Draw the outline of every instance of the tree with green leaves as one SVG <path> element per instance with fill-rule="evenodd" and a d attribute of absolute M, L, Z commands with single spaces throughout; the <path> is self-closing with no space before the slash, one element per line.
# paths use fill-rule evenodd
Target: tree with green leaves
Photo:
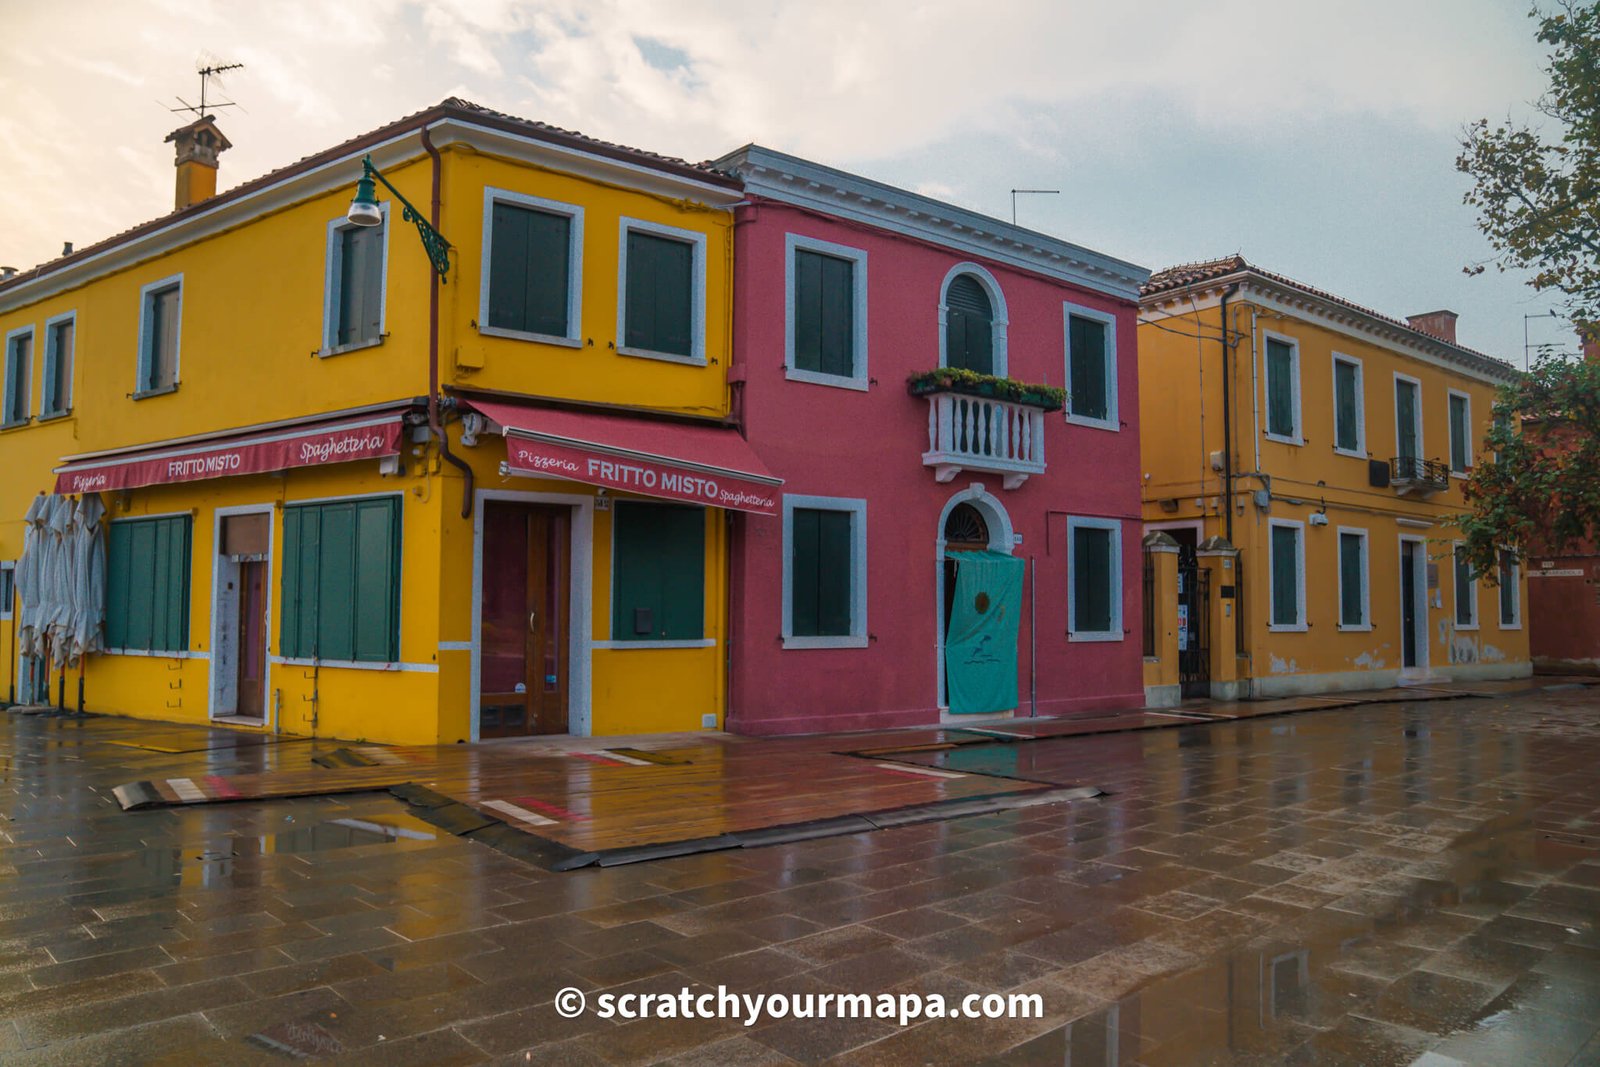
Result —
<path fill-rule="evenodd" d="M 1486 447 L 1493 455 L 1476 465 L 1464 491 L 1471 511 L 1458 518 L 1472 570 L 1493 582 L 1498 572 L 1498 556 L 1503 548 L 1522 558 L 1532 551 L 1557 552 L 1600 540 L 1600 360 L 1569 361 L 1545 356 L 1527 373 L 1500 390 Z"/>
<path fill-rule="evenodd" d="M 1493 126 L 1484 118 L 1466 127 L 1456 167 L 1475 182 L 1463 199 L 1478 210 L 1478 224 L 1496 254 L 1491 260 L 1499 270 L 1528 270 L 1535 291 L 1560 293 L 1574 322 L 1600 322 L 1600 3 L 1566 2 L 1550 14 L 1530 13 L 1540 23 L 1536 38 L 1550 49 L 1547 92 L 1534 104 L 1546 129 L 1510 122 Z M 1469 274 L 1483 271 L 1484 264 L 1467 267 Z"/>

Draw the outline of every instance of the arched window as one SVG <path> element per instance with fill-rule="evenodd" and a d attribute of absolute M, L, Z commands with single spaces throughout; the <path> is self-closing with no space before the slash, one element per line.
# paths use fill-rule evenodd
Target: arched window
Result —
<path fill-rule="evenodd" d="M 988 293 L 973 274 L 961 274 L 951 281 L 946 291 L 946 367 L 962 368 L 985 374 L 995 374 L 994 345 L 994 311 Z"/>
<path fill-rule="evenodd" d="M 988 549 L 990 540 L 988 526 L 981 512 L 971 504 L 963 502 L 952 509 L 946 520 L 943 533 L 947 549 Z"/>

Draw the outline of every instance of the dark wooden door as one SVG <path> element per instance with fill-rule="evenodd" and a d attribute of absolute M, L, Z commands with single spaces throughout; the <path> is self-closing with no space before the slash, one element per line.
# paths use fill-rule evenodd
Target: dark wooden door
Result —
<path fill-rule="evenodd" d="M 264 690 L 267 653 L 266 644 L 266 575 L 267 565 L 264 560 L 252 560 L 239 563 L 239 636 L 237 690 L 237 715 L 264 719 Z"/>
<path fill-rule="evenodd" d="M 1418 666 L 1417 619 L 1417 545 L 1413 542 L 1403 542 L 1401 554 L 1402 637 L 1402 664 L 1405 669 Z"/>
<path fill-rule="evenodd" d="M 480 737 L 494 737 L 567 732 L 568 663 L 570 583 L 570 508 L 489 502 L 485 509 L 482 577 Z"/>

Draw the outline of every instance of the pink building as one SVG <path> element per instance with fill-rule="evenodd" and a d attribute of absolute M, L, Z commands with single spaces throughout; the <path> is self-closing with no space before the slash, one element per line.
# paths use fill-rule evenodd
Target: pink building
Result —
<path fill-rule="evenodd" d="M 736 229 L 733 387 L 737 411 L 757 452 L 784 483 L 779 517 L 747 519 L 733 528 L 730 729 L 757 735 L 1081 713 L 1142 705 L 1140 505 L 1136 325 L 1138 291 L 1147 271 L 1076 245 L 797 158 L 751 145 L 718 161 L 747 183 Z M 976 380 L 925 385 L 913 396 L 907 378 L 944 366 L 1069 390 L 1065 407 Z"/>

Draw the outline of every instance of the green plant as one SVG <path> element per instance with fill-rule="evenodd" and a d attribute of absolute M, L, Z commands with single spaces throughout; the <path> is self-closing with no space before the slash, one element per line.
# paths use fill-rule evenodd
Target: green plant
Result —
<path fill-rule="evenodd" d="M 909 375 L 907 381 L 909 390 L 915 395 L 938 391 L 946 391 L 988 396 L 1052 410 L 1060 409 L 1067 401 L 1067 392 L 1063 388 L 1039 384 L 1021 382 L 1010 378 L 984 374 L 963 368 L 942 367 Z"/>

